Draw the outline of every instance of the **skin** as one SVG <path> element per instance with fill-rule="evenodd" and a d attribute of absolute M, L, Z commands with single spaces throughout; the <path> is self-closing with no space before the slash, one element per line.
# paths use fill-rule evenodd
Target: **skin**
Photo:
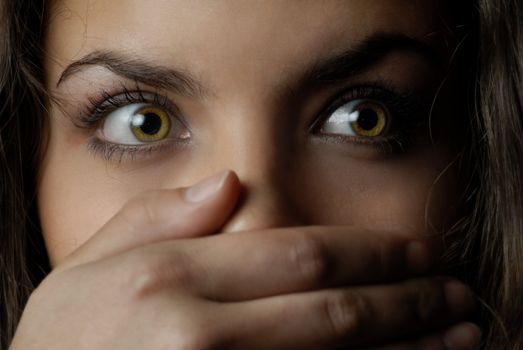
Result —
<path fill-rule="evenodd" d="M 191 2 L 165 1 L 150 7 L 135 3 L 91 1 L 87 10 L 87 1 L 60 1 L 51 18 L 47 43 L 47 79 L 52 91 L 62 102 L 62 109 L 52 104 L 49 143 L 42 162 L 39 201 L 43 229 L 53 263 L 57 263 L 94 233 L 136 194 L 153 189 L 186 186 L 224 169 L 235 170 L 244 185 L 245 195 L 241 207 L 221 231 L 225 232 L 295 225 L 350 225 L 379 230 L 392 228 L 415 235 L 428 234 L 426 226 L 440 227 L 452 214 L 448 210 L 456 174 L 445 170 L 455 157 L 447 132 L 431 142 L 426 128 L 415 132 L 416 141 L 405 154 L 384 155 L 370 147 L 311 136 L 308 128 L 332 98 L 350 86 L 385 80 L 400 91 L 430 101 L 446 72 L 446 65 L 433 65 L 416 53 L 395 50 L 365 72 L 335 84 L 319 88 L 304 86 L 299 82 L 313 63 L 355 46 L 360 41 L 378 32 L 397 32 L 422 39 L 447 60 L 451 50 L 443 49 L 442 23 L 434 20 L 438 1 L 422 2 L 417 7 L 406 1 L 381 1 L 371 5 L 364 1 L 286 2 L 264 6 L 242 5 L 236 2 Z M 92 52 L 109 49 L 170 67 L 181 67 L 192 74 L 210 93 L 203 98 L 179 97 L 171 91 L 163 91 L 181 110 L 192 133 L 189 146 L 156 153 L 150 159 L 130 162 L 107 161 L 90 153 L 86 145 L 90 133 L 75 127 L 70 119 L 79 116 L 78 107 L 104 89 L 108 91 L 123 84 L 133 91 L 135 84 L 97 66 L 86 66 L 54 89 L 66 65 Z M 454 116 L 456 108 L 450 106 L 433 118 L 437 127 Z M 428 34 L 440 32 L 433 40 Z M 432 215 L 426 220 L 426 207 Z"/>
<path fill-rule="evenodd" d="M 38 203 L 44 236 L 54 270 L 31 299 L 12 347 L 40 344 L 40 348 L 77 348 L 88 343 L 98 348 L 133 348 L 140 340 L 150 348 L 206 348 L 219 345 L 228 348 L 326 348 L 340 344 L 374 346 L 386 339 L 396 349 L 423 344 L 437 348 L 470 349 L 480 335 L 470 324 L 458 324 L 470 306 L 470 295 L 460 283 L 419 277 L 431 271 L 440 248 L 440 233 L 456 219 L 460 182 L 452 165 L 459 146 L 453 126 L 460 117 L 448 85 L 443 87 L 430 124 L 413 129 L 410 146 L 401 152 L 386 152 L 354 138 L 322 134 L 321 128 L 310 129 L 331 99 L 353 86 L 378 83 L 430 104 L 447 73 L 453 39 L 444 29 L 451 20 L 438 1 L 275 1 L 270 3 L 234 1 L 160 1 L 152 6 L 139 1 L 57 1 L 51 11 L 46 46 L 46 79 L 55 100 L 50 106 L 48 142 L 43 155 L 39 181 Z M 88 147 L 101 125 L 85 130 L 76 125 L 89 100 L 101 95 L 100 90 L 118 93 L 121 87 L 164 95 L 177 106 L 187 127 L 186 141 L 132 158 L 120 154 L 108 160 Z M 436 63 L 415 50 L 394 49 L 363 70 L 328 84 L 306 84 L 303 79 L 314 64 L 353 49 L 378 33 L 401 34 L 419 40 L 439 57 Z M 202 97 L 131 81 L 98 64 L 82 65 L 63 76 L 64 68 L 101 49 L 187 72 L 201 88 Z M 320 317 L 319 301 L 343 293 L 361 296 L 370 307 L 347 315 L 367 315 L 357 328 L 344 316 L 336 332 L 322 331 L 328 322 Z M 420 326 L 416 315 L 392 307 L 421 294 L 449 311 L 445 317 L 426 317 Z M 201 204 L 190 204 L 184 188 L 223 169 L 233 170 L 213 179 L 222 185 Z M 52 328 L 37 332 L 32 320 L 46 318 L 51 312 L 64 321 L 76 339 L 63 340 L 63 332 Z M 304 241 L 304 252 L 313 272 L 297 278 L 285 252 L 300 251 Z M 81 319 L 63 310 L 66 304 L 76 309 L 87 292 L 94 306 L 81 314 L 101 329 L 86 331 Z M 202 295 L 216 301 L 245 301 L 245 307 L 221 311 L 200 300 Z M 132 327 L 113 327 L 128 309 L 139 310 Z M 337 267 L 332 279 L 315 272 L 328 260 Z M 228 329 L 201 320 L 230 314 Z M 113 277 L 132 275 L 131 298 L 125 299 L 125 285 Z M 169 319 L 171 337 L 157 337 L 162 320 Z M 110 317 L 103 311 L 120 297 L 128 307 L 115 307 Z M 110 328 L 122 337 L 103 336 L 98 331 Z M 76 293 L 59 288 L 65 284 L 79 286 Z M 159 266 L 153 262 L 158 254 L 168 257 Z M 299 293 L 313 290 L 314 302 Z M 181 298 L 159 298 L 167 291 Z M 281 272 L 262 279 L 268 269 Z M 161 317 L 151 310 L 170 310 Z M 455 327 L 441 334 L 441 325 Z M 97 286 L 108 286 L 102 294 Z M 432 316 L 436 308 L 427 306 Z M 182 334 L 195 334 L 190 340 Z"/>

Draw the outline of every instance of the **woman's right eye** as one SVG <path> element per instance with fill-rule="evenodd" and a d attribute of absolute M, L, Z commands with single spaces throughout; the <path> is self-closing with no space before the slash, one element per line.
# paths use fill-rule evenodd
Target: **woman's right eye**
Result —
<path fill-rule="evenodd" d="M 146 103 L 132 103 L 114 110 L 106 116 L 100 130 L 101 137 L 104 141 L 109 143 L 134 146 L 154 143 L 163 141 L 167 139 L 185 140 L 190 137 L 189 131 L 179 119 L 173 117 L 162 107 Z"/>

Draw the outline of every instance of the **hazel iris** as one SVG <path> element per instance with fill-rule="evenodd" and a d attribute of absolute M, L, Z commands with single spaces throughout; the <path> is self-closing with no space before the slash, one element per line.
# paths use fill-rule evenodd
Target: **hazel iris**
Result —
<path fill-rule="evenodd" d="M 387 127 L 389 116 L 389 112 L 387 108 L 380 103 L 369 101 L 365 101 L 355 107 L 355 111 L 352 114 L 351 126 L 356 135 L 364 137 L 375 137 L 380 136 L 383 134 Z"/>
<path fill-rule="evenodd" d="M 162 140 L 168 136 L 171 128 L 171 122 L 167 113 L 160 108 L 149 106 L 138 110 L 132 118 L 131 123 L 131 129 L 135 137 L 142 142 L 153 142 Z"/>

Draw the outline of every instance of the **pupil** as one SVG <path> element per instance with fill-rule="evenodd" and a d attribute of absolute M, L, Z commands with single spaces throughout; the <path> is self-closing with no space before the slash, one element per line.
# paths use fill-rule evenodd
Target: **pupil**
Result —
<path fill-rule="evenodd" d="M 146 134 L 149 135 L 153 135 L 157 134 L 160 130 L 162 125 L 162 121 L 160 117 L 157 115 L 153 113 L 145 113 L 143 123 L 140 127 L 141 131 Z"/>
<path fill-rule="evenodd" d="M 359 116 L 357 121 L 359 126 L 364 130 L 369 131 L 373 129 L 377 126 L 379 117 L 378 118 L 377 112 L 371 109 L 367 108 L 363 109 L 359 112 Z"/>

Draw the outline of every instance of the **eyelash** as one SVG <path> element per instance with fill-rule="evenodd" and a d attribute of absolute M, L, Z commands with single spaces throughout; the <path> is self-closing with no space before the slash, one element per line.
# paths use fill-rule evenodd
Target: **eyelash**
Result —
<path fill-rule="evenodd" d="M 122 85 L 121 91 L 123 91 L 115 96 L 104 90 L 100 93 L 98 97 L 89 99 L 88 105 L 85 111 L 79 119 L 79 127 L 87 129 L 92 129 L 98 126 L 106 116 L 117 109 L 129 104 L 136 103 L 144 103 L 153 104 L 159 107 L 165 108 L 169 113 L 179 114 L 179 111 L 169 102 L 168 98 L 156 92 L 151 93 L 142 91 L 137 87 L 135 91 L 131 91 Z"/>
<path fill-rule="evenodd" d="M 413 130 L 423 124 L 426 107 L 410 94 L 403 94 L 396 92 L 394 88 L 382 82 L 378 82 L 361 86 L 349 87 L 328 102 L 320 115 L 311 126 L 310 131 L 317 136 L 324 139 L 334 139 L 342 142 L 375 147 L 377 151 L 385 153 L 401 153 L 407 151 L 412 142 Z M 389 108 L 393 119 L 395 132 L 390 135 L 373 140 L 362 137 L 320 134 L 318 128 L 336 109 L 349 102 L 358 99 L 370 99 L 379 101 Z M 145 92 L 137 86 L 133 92 L 123 85 L 119 93 L 114 95 L 103 89 L 97 97 L 87 99 L 88 103 L 81 114 L 76 123 L 77 127 L 91 131 L 98 128 L 106 116 L 117 109 L 133 103 L 144 103 L 153 104 L 164 109 L 171 115 L 179 118 L 183 125 L 187 125 L 184 120 L 180 111 L 167 97 L 157 92 Z M 88 142 L 88 149 L 96 156 L 101 155 L 106 161 L 115 161 L 119 163 L 139 159 L 147 159 L 157 151 L 170 146 L 181 145 L 173 141 L 161 142 L 149 145 L 123 145 L 105 142 L 96 136 L 91 136 Z"/>
<path fill-rule="evenodd" d="M 372 146 L 378 151 L 386 154 L 397 153 L 404 153 L 409 149 L 413 141 L 413 131 L 428 122 L 428 118 L 424 118 L 427 114 L 428 107 L 417 98 L 411 94 L 397 92 L 395 88 L 390 84 L 382 82 L 376 82 L 370 84 L 351 87 L 346 89 L 332 99 L 328 101 L 322 112 L 312 125 L 310 129 L 312 133 L 323 139 L 334 139 L 344 143 L 351 143 L 357 145 Z M 373 139 L 362 137 L 338 135 L 320 134 L 320 127 L 329 117 L 334 111 L 349 102 L 358 99 L 366 99 L 375 100 L 381 102 L 388 108 L 391 114 L 394 132 L 390 135 Z"/>
<path fill-rule="evenodd" d="M 177 107 L 169 101 L 167 97 L 157 92 L 145 92 L 137 85 L 134 91 L 129 90 L 126 86 L 121 86 L 120 93 L 113 95 L 104 89 L 97 97 L 88 99 L 88 103 L 81 115 L 76 124 L 77 127 L 91 131 L 96 130 L 103 122 L 106 116 L 118 109 L 130 104 L 141 103 L 151 104 L 164 109 L 172 116 L 178 118 L 182 124 L 186 125 L 181 113 Z M 101 155 L 105 160 L 120 163 L 124 161 L 132 161 L 138 159 L 147 159 L 157 151 L 170 146 L 178 145 L 183 142 L 176 143 L 171 140 L 167 142 L 158 142 L 154 144 L 146 145 L 123 145 L 106 142 L 96 136 L 92 136 L 88 142 L 88 149 L 96 156 Z"/>

